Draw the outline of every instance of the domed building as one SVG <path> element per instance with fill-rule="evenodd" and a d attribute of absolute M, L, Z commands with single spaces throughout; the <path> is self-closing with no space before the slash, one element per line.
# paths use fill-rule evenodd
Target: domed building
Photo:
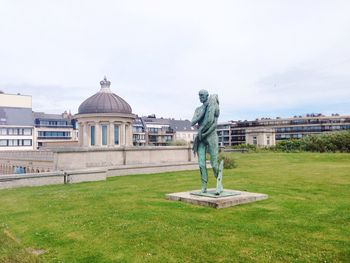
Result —
<path fill-rule="evenodd" d="M 80 146 L 87 147 L 109 147 L 132 146 L 132 124 L 135 117 L 129 104 L 124 99 L 113 93 L 110 88 L 111 82 L 105 77 L 100 83 L 101 87 L 100 91 L 87 99 L 79 106 L 78 112 L 75 116 L 79 126 L 79 140 Z"/>

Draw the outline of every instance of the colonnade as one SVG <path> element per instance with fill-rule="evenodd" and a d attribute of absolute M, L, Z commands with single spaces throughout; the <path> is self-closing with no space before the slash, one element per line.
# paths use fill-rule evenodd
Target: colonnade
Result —
<path fill-rule="evenodd" d="M 132 125 L 130 122 L 108 121 L 87 121 L 85 122 L 79 122 L 79 138 L 80 146 L 91 147 L 105 147 L 126 146 L 132 146 Z M 102 137 L 102 126 L 107 126 L 106 138 L 106 142 L 107 143 L 103 144 Z M 91 127 L 94 126 L 94 145 L 91 145 Z M 115 143 L 115 127 L 118 127 L 118 144 Z"/>

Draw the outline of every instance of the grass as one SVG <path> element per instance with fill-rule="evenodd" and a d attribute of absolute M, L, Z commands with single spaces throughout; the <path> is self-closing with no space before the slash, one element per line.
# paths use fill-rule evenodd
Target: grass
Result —
<path fill-rule="evenodd" d="M 350 154 L 282 153 L 255 153 L 253 154 L 234 154 L 238 168 L 224 171 L 223 183 L 226 188 L 265 193 L 269 195 L 269 199 L 254 203 L 218 210 L 165 200 L 166 193 L 190 190 L 200 188 L 199 175 L 197 171 L 192 171 L 109 178 L 106 182 L 99 182 L 5 190 L 0 191 L 0 262 L 17 262 L 9 259 L 19 257 L 25 262 L 228 262 L 350 262 Z M 38 256 L 32 256 L 28 249 L 46 252 Z M 214 186 L 212 174 L 209 182 Z"/>

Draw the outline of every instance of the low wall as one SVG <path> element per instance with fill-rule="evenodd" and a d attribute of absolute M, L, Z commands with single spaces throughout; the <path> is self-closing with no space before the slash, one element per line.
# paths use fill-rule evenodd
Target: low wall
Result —
<path fill-rule="evenodd" d="M 0 174 L 12 174 L 15 167 L 26 167 L 26 173 L 30 173 L 49 172 L 53 170 L 54 161 L 54 154 L 52 151 L 42 150 L 34 150 L 28 151 L 25 150 L 21 151 L 0 151 Z"/>
<path fill-rule="evenodd" d="M 81 170 L 63 171 L 58 171 L 45 173 L 25 174 L 0 175 L 0 189 L 40 186 L 58 184 L 70 184 L 84 182 L 100 181 L 104 180 L 108 177 L 129 175 L 134 174 L 148 174 L 165 172 L 189 170 L 197 170 L 199 165 L 195 162 L 182 162 L 184 163 L 163 164 L 141 165 L 126 165 L 109 167 L 93 168 L 89 168 Z"/>
<path fill-rule="evenodd" d="M 24 150 L 22 151 L 0 151 L 0 160 L 16 160 L 35 161 L 39 161 L 52 162 L 53 160 L 53 153 L 52 151 L 42 150 Z"/>
<path fill-rule="evenodd" d="M 18 166 L 26 168 L 26 174 L 0 175 L 0 189 L 27 186 L 36 186 L 54 184 L 74 183 L 91 181 L 106 180 L 107 176 L 119 176 L 132 174 L 157 173 L 172 171 L 189 170 L 193 170 L 198 169 L 197 160 L 189 147 L 168 146 L 164 147 L 152 146 L 144 147 L 99 148 L 84 148 L 80 147 L 68 148 L 58 148 L 51 151 L 42 151 L 0 152 L 0 167 L 7 169 L 8 173 L 12 173 L 11 169 Z M 34 170 L 39 173 L 27 173 Z M 33 169 L 33 166 L 38 168 Z"/>
<path fill-rule="evenodd" d="M 53 172 L 36 174 L 32 174 L 10 175 L 1 175 L 0 178 L 0 189 L 11 188 L 30 186 L 36 186 L 56 184 L 63 184 L 65 181 L 64 172 L 61 172 L 57 171 L 59 172 Z"/>
<path fill-rule="evenodd" d="M 122 176 L 134 174 L 149 174 L 167 172 L 179 171 L 190 170 L 194 170 L 199 169 L 198 167 L 198 163 L 196 162 L 186 162 L 182 163 L 164 164 L 141 165 L 127 165 L 112 167 L 108 167 L 107 176 L 108 177 L 118 176 Z"/>
<path fill-rule="evenodd" d="M 64 184 L 84 182 L 97 181 L 106 180 L 107 170 L 99 168 L 98 169 L 90 169 L 70 171 L 59 171 L 44 173 L 24 174 L 16 175 L 18 174 L 6 175 L 0 175 L 0 189 L 14 188 L 23 187 L 28 187 L 59 184 Z"/>
<path fill-rule="evenodd" d="M 54 170 L 68 170 L 83 169 L 93 167 L 103 167 L 138 164 L 160 164 L 164 163 L 168 164 L 186 162 L 191 162 L 196 160 L 192 152 L 191 148 L 187 147 L 167 146 L 163 147 L 159 146 L 147 146 L 143 147 L 131 147 L 109 148 L 85 148 L 81 147 L 53 149 L 54 163 Z"/>

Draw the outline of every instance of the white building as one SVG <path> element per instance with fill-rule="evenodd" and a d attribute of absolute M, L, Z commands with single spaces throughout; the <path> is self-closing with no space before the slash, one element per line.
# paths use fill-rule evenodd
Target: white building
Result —
<path fill-rule="evenodd" d="M 32 110 L 32 98 L 31 96 L 16 94 L 5 94 L 2 92 L 0 92 L 0 151 L 11 150 L 34 150 L 34 126 Z"/>
<path fill-rule="evenodd" d="M 192 127 L 191 126 L 191 122 L 188 120 L 170 120 L 170 125 L 173 130 L 174 130 L 175 134 L 175 140 L 180 141 L 186 141 L 187 144 L 192 144 L 197 134 L 198 133 L 196 128 Z"/>
<path fill-rule="evenodd" d="M 260 127 L 256 128 L 252 128 L 246 129 L 245 133 L 246 141 L 247 144 L 255 145 L 259 147 L 268 147 L 276 145 L 275 134 L 275 130 L 270 128 L 263 128 Z"/>

